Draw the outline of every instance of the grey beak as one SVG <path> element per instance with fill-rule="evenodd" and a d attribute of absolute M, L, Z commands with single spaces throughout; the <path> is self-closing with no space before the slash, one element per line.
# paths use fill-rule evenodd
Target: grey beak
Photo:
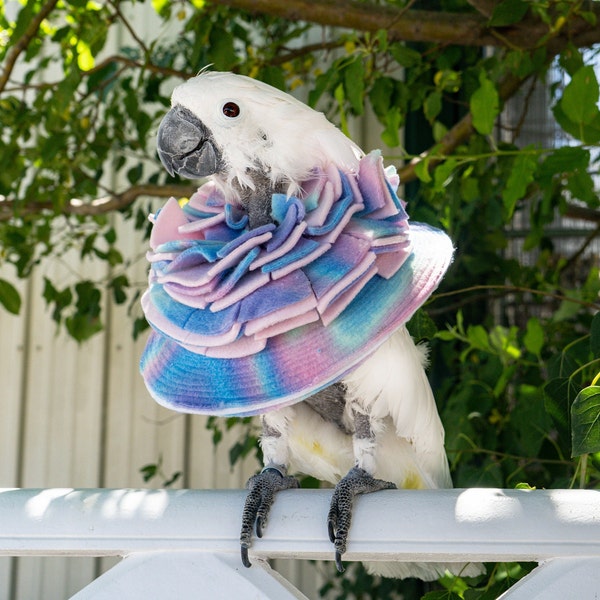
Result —
<path fill-rule="evenodd" d="M 157 144 L 157 148 L 160 159 L 170 175 L 178 174 L 184 177 L 193 179 L 207 176 L 219 172 L 223 165 L 222 155 L 214 141 L 209 129 L 189 110 L 180 106 L 176 106 L 167 113 L 159 126 Z"/>

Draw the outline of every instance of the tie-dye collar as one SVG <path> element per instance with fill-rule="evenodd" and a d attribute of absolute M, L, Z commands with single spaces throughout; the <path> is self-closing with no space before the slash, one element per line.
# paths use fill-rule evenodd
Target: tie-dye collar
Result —
<path fill-rule="evenodd" d="M 303 183 L 301 197 L 272 196 L 272 223 L 249 230 L 244 210 L 226 202 L 212 181 L 201 187 L 183 207 L 172 198 L 155 217 L 151 239 L 149 288 L 141 301 L 153 331 L 142 360 L 142 374 L 152 395 L 160 402 L 178 410 L 216 414 L 252 414 L 297 401 L 341 377 L 362 360 L 412 315 L 438 284 L 451 259 L 452 247 L 446 236 L 437 230 L 409 225 L 403 203 L 397 197 L 398 178 L 393 168 L 385 170 L 379 151 L 363 157 L 357 175 L 345 174 L 332 167 Z M 424 262 L 420 268 L 415 236 L 428 239 L 431 247 L 420 249 Z M 319 361 L 310 360 L 310 353 L 318 353 Z"/>

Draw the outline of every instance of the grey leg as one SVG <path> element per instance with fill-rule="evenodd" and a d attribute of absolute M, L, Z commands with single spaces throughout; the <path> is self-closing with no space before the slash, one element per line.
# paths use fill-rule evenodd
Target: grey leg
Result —
<path fill-rule="evenodd" d="M 336 485 L 331 502 L 327 520 L 329 537 L 335 548 L 335 559 L 337 570 L 343 573 L 344 569 L 341 559 L 346 550 L 348 533 L 350 528 L 352 516 L 353 500 L 357 494 L 370 493 L 384 489 L 393 489 L 397 487 L 394 483 L 374 478 L 371 473 L 375 471 L 375 464 L 376 434 L 373 427 L 377 425 L 360 407 L 353 407 L 355 430 L 353 437 L 355 458 L 355 466 Z"/>
<path fill-rule="evenodd" d="M 242 563 L 247 567 L 251 566 L 248 556 L 248 550 L 251 546 L 253 529 L 256 528 L 256 536 L 262 537 L 263 530 L 276 493 L 282 490 L 299 487 L 298 479 L 287 475 L 287 464 L 288 454 L 286 425 L 287 419 L 293 416 L 293 409 L 284 409 L 275 413 L 261 416 L 263 429 L 261 440 L 265 463 L 264 469 L 258 474 L 251 477 L 248 481 L 246 486 L 249 491 L 244 505 L 240 538 Z"/>

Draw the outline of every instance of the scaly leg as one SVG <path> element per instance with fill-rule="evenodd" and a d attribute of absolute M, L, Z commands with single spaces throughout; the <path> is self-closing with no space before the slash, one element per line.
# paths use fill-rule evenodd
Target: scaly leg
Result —
<path fill-rule="evenodd" d="M 268 413 L 261 416 L 262 428 L 261 444 L 263 449 L 265 466 L 260 473 L 251 477 L 247 483 L 248 495 L 246 499 L 242 517 L 242 524 L 240 538 L 242 562 L 246 568 L 251 566 L 248 556 L 248 550 L 252 543 L 252 533 L 255 526 L 257 537 L 262 537 L 263 530 L 276 493 L 282 490 L 300 487 L 297 479 L 287 475 L 288 454 L 287 433 L 287 421 L 293 413 L 293 407 L 272 413 Z"/>
<path fill-rule="evenodd" d="M 347 538 L 351 523 L 354 496 L 358 494 L 369 493 L 385 489 L 393 489 L 397 487 L 394 483 L 374 478 L 372 474 L 375 470 L 376 430 L 378 424 L 360 407 L 354 402 L 351 406 L 355 428 L 353 439 L 355 466 L 336 485 L 331 502 L 327 520 L 329 537 L 335 548 L 335 560 L 338 571 L 343 573 L 344 569 L 341 559 L 346 550 Z"/>

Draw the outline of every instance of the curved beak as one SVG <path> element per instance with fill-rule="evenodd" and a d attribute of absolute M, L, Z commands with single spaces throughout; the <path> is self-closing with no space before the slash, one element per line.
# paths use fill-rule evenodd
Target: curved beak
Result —
<path fill-rule="evenodd" d="M 161 161 L 171 176 L 176 173 L 184 177 L 193 179 L 208 176 L 220 171 L 223 164 L 222 154 L 215 143 L 210 131 L 192 112 L 182 106 L 176 106 L 167 113 L 159 126 L 157 144 L 158 155 Z"/>

